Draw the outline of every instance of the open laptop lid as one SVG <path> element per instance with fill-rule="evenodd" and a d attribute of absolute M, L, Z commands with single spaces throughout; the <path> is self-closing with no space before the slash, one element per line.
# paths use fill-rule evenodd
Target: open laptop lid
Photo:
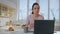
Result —
<path fill-rule="evenodd" d="M 34 34 L 49 34 L 49 33 L 53 34 L 54 30 L 54 20 L 35 20 L 34 27 Z"/>

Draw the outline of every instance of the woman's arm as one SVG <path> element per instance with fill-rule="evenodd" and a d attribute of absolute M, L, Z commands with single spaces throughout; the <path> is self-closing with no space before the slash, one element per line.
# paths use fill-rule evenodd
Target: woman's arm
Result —
<path fill-rule="evenodd" d="M 29 15 L 26 20 L 26 25 L 28 26 L 30 24 Z"/>
<path fill-rule="evenodd" d="M 31 18 L 29 17 L 31 16 L 28 16 L 26 22 L 26 23 L 28 27 L 29 28 L 33 28 L 34 27 L 34 23 L 30 23 Z"/>

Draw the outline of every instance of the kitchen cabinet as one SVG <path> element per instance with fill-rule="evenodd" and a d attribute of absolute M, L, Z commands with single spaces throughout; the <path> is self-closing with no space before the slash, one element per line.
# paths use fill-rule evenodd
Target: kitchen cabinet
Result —
<path fill-rule="evenodd" d="M 0 17 L 12 17 L 13 16 L 16 9 L 6 5 L 2 4 L 0 4 Z"/>

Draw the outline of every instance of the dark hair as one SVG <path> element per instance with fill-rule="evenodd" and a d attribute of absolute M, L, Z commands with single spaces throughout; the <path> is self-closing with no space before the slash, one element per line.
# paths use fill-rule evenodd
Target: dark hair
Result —
<path fill-rule="evenodd" d="M 34 3 L 32 6 L 32 11 L 34 6 L 35 5 L 40 5 L 38 3 Z M 32 14 L 34 14 L 33 11 Z"/>

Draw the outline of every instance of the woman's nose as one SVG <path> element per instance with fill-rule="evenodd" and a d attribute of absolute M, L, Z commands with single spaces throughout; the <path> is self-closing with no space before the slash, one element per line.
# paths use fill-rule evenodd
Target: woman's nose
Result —
<path fill-rule="evenodd" d="M 36 11 L 39 11 L 39 9 L 36 9 Z"/>

